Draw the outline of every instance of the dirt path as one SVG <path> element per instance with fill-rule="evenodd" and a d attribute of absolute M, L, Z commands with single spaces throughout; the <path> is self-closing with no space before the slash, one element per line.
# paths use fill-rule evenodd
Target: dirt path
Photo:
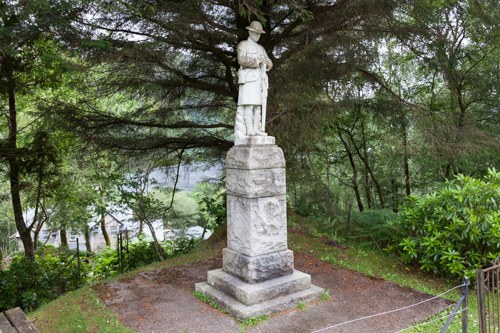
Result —
<path fill-rule="evenodd" d="M 118 315 L 121 322 L 139 332 L 149 333 L 174 332 L 212 332 L 217 333 L 240 332 L 241 328 L 231 316 L 225 315 L 196 299 L 192 294 L 196 282 L 206 281 L 206 271 L 222 267 L 221 257 L 200 262 L 197 262 L 151 272 L 142 273 L 134 278 L 109 282 L 95 287 L 100 299 Z M 328 302 L 320 302 L 309 306 L 305 312 L 298 309 L 290 310 L 279 314 L 247 331 L 250 332 L 311 332 L 335 324 L 413 304 L 432 297 L 430 295 L 377 278 L 372 278 L 348 269 L 339 268 L 303 253 L 295 251 L 295 269 L 311 274 L 313 284 L 329 290 L 331 297 Z M 376 317 L 331 329 L 324 332 L 358 332 L 380 333 L 395 332 L 437 313 L 449 306 L 452 302 L 442 299 L 438 299 L 398 313 Z"/>

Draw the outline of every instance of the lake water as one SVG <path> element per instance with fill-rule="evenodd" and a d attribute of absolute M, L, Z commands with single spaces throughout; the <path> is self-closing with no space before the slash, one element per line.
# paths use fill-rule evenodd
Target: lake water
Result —
<path fill-rule="evenodd" d="M 208 180 L 219 180 L 223 171 L 223 166 L 219 165 L 211 166 L 207 163 L 197 163 L 192 165 L 185 165 L 180 167 L 177 188 L 189 192 L 193 191 L 197 183 Z M 152 172 L 151 177 L 163 186 L 173 187 L 175 183 L 175 178 L 176 168 L 169 168 L 166 173 L 164 169 L 158 169 Z"/>

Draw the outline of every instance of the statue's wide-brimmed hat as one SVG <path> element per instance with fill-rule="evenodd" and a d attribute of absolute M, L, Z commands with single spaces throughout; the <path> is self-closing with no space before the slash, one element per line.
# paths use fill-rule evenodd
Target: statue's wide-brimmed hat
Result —
<path fill-rule="evenodd" d="M 262 34 L 265 34 L 265 32 L 262 25 L 259 21 L 252 21 L 249 26 L 246 27 L 247 30 Z"/>

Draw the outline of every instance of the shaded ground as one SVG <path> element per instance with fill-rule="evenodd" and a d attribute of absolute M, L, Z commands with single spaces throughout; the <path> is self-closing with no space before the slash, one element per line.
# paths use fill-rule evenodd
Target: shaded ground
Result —
<path fill-rule="evenodd" d="M 222 267 L 222 259 L 217 258 L 149 272 L 142 273 L 133 278 L 114 281 L 94 287 L 100 299 L 118 315 L 122 324 L 140 332 L 212 332 L 216 333 L 233 332 L 240 332 L 241 328 L 234 318 L 210 307 L 193 296 L 194 284 L 206 280 L 206 271 Z M 305 312 L 295 309 L 278 314 L 261 324 L 247 330 L 251 332 L 312 332 L 336 324 L 362 317 L 407 306 L 428 299 L 430 295 L 380 279 L 371 277 L 321 261 L 307 254 L 295 251 L 295 269 L 311 274 L 313 284 L 329 290 L 330 298 L 327 302 L 311 303 Z M 364 320 L 325 331 L 326 332 L 395 332 L 438 313 L 450 305 L 450 300 L 438 299 L 412 308 L 395 313 Z"/>

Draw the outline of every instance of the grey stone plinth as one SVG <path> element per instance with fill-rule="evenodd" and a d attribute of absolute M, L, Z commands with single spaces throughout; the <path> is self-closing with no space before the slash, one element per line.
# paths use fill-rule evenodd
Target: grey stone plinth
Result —
<path fill-rule="evenodd" d="M 226 158 L 226 169 L 262 169 L 281 168 L 285 168 L 285 158 L 282 149 L 275 145 L 268 145 L 266 146 L 233 146 L 229 151 Z"/>
<path fill-rule="evenodd" d="M 217 289 L 205 282 L 195 284 L 195 289 L 202 292 L 224 308 L 231 314 L 237 318 L 244 320 L 262 315 L 270 315 L 277 312 L 297 306 L 299 302 L 306 303 L 314 301 L 323 295 L 324 289 L 312 285 L 307 289 L 267 300 L 263 302 L 251 305 L 246 305 L 233 297 Z"/>
<path fill-rule="evenodd" d="M 307 302 L 315 300 L 323 294 L 324 290 L 312 285 L 310 275 L 294 271 L 293 252 L 287 248 L 286 193 L 285 159 L 282 150 L 274 144 L 274 138 L 265 136 L 237 137 L 236 145 L 229 150 L 226 160 L 227 217 L 227 247 L 223 251 L 223 268 L 208 272 L 207 282 L 196 284 L 196 290 L 201 291 L 238 318 L 243 319 L 269 314 L 296 306 L 300 302 Z"/>
<path fill-rule="evenodd" d="M 280 251 L 257 256 L 248 256 L 226 247 L 223 251 L 223 267 L 224 271 L 237 277 L 251 284 L 256 283 L 294 273 L 293 251 L 289 250 Z"/>
<path fill-rule="evenodd" d="M 311 279 L 310 275 L 297 271 L 295 271 L 291 274 L 274 279 L 255 284 L 249 284 L 244 281 L 225 272 L 221 268 L 207 272 L 207 283 L 219 290 L 235 298 L 239 301 L 246 305 L 252 305 L 266 301 L 270 299 L 304 290 L 310 287 L 311 283 Z"/>
<path fill-rule="evenodd" d="M 228 227 L 227 231 L 228 247 L 245 255 L 252 256 L 287 250 L 286 210 L 286 195 L 255 198 L 238 197 L 227 194 L 227 211 Z"/>
<path fill-rule="evenodd" d="M 251 136 L 242 136 L 244 137 L 235 138 L 235 145 L 274 145 L 275 143 L 275 138 L 270 136 L 267 136 L 267 134 L 263 135 Z"/>
<path fill-rule="evenodd" d="M 274 196 L 286 194 L 286 183 L 285 168 L 271 168 L 269 169 L 226 169 L 226 184 L 227 194 L 235 196 L 250 198 Z"/>

